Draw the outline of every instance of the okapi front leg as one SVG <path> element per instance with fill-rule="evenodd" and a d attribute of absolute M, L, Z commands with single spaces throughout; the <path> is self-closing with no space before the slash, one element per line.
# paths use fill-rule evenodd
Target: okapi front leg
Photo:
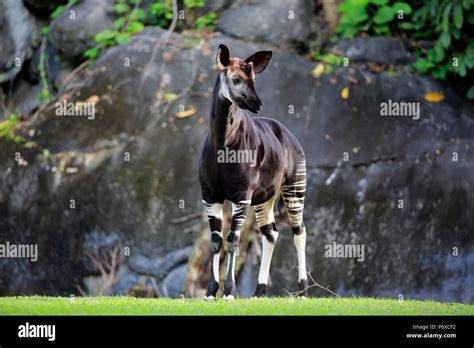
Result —
<path fill-rule="evenodd" d="M 204 207 L 208 216 L 211 235 L 211 275 L 207 291 L 205 296 L 205 300 L 215 300 L 219 287 L 219 270 L 220 252 L 223 240 L 222 232 L 223 224 L 223 206 L 219 203 L 210 204 L 204 201 L 203 200 Z"/>
<path fill-rule="evenodd" d="M 241 201 L 237 204 L 232 203 L 232 220 L 231 227 L 227 236 L 228 248 L 229 255 L 228 256 L 228 262 L 227 277 L 224 288 L 224 293 L 223 300 L 233 300 L 235 297 L 235 277 L 234 273 L 235 269 L 235 258 L 238 253 L 238 247 L 240 239 L 240 231 L 243 224 L 247 215 L 248 210 L 250 205 L 250 201 Z"/>

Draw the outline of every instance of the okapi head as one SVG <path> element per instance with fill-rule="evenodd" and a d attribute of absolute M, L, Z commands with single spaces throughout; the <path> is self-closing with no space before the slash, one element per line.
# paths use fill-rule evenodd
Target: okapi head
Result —
<path fill-rule="evenodd" d="M 264 71 L 272 56 L 272 51 L 259 51 L 251 55 L 245 59 L 230 57 L 229 50 L 224 44 L 219 45 L 216 59 L 218 68 L 220 71 L 220 96 L 227 99 L 242 109 L 247 109 L 254 113 L 259 113 L 262 103 L 255 90 L 254 84 L 255 74 Z"/>

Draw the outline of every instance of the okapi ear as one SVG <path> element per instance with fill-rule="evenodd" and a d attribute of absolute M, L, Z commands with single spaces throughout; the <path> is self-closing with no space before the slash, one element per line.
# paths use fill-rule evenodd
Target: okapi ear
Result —
<path fill-rule="evenodd" d="M 264 71 L 269 62 L 272 57 L 272 51 L 258 51 L 247 58 L 244 60 L 248 63 L 253 63 L 253 69 L 255 74 L 262 73 L 260 72 Z"/>
<path fill-rule="evenodd" d="M 218 51 L 216 57 L 216 62 L 219 69 L 220 70 L 224 70 L 229 64 L 230 59 L 229 56 L 229 49 L 224 44 L 220 44 L 218 48 Z"/>

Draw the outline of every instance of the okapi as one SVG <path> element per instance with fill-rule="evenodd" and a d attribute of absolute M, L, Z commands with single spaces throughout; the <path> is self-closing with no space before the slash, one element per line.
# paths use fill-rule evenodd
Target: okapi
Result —
<path fill-rule="evenodd" d="M 228 48 L 221 44 L 218 49 L 216 59 L 219 72 L 212 94 L 210 118 L 210 130 L 205 140 L 199 164 L 199 176 L 204 207 L 208 216 L 211 234 L 211 277 L 205 299 L 214 300 L 219 288 L 219 266 L 220 252 L 223 242 L 223 204 L 226 199 L 232 202 L 232 218 L 230 230 L 227 236 L 228 250 L 227 276 L 224 287 L 223 299 L 228 300 L 235 299 L 235 282 L 234 273 L 235 257 L 238 252 L 240 231 L 248 212 L 250 205 L 254 207 L 259 228 L 262 234 L 263 249 L 257 285 L 254 297 L 262 297 L 266 294 L 270 265 L 274 247 L 278 237 L 273 210 L 275 201 L 281 196 L 283 200 L 293 233 L 293 237 L 297 252 L 299 289 L 299 295 L 306 298 L 308 285 L 305 261 L 306 230 L 303 221 L 303 211 L 306 186 L 306 167 L 305 156 L 301 145 L 285 126 L 273 119 L 261 117 L 253 117 L 244 110 L 258 113 L 263 105 L 254 88 L 255 75 L 264 71 L 272 56 L 272 51 L 259 51 L 245 59 L 230 58 Z M 218 160 L 218 154 L 226 148 L 236 151 L 256 151 L 256 163 L 231 163 Z"/>

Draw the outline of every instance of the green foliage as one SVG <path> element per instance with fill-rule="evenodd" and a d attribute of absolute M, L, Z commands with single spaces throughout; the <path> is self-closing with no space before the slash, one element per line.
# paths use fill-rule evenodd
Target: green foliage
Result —
<path fill-rule="evenodd" d="M 46 103 L 49 103 L 52 99 L 53 98 L 47 86 L 43 86 L 39 93 L 35 96 L 36 99 Z M 41 72 L 40 73 L 41 75 Z"/>
<path fill-rule="evenodd" d="M 312 52 L 310 55 L 313 60 L 326 63 L 327 64 L 322 64 L 317 66 L 313 71 L 313 75 L 318 78 L 323 72 L 327 75 L 331 74 L 334 70 L 334 66 L 342 66 L 344 62 L 344 58 L 335 54 L 330 52 L 323 54 L 319 52 Z M 318 68 L 321 71 L 317 71 Z"/>
<path fill-rule="evenodd" d="M 190 9 L 196 8 L 200 8 L 204 7 L 205 3 L 205 1 L 203 0 L 184 0 L 184 4 L 185 8 Z"/>
<path fill-rule="evenodd" d="M 172 4 L 171 0 L 161 0 L 163 1 L 158 1 L 154 3 L 150 4 L 149 9 L 152 15 L 151 22 L 152 25 L 156 25 L 162 27 L 168 27 L 173 17 L 173 13 Z"/>
<path fill-rule="evenodd" d="M 24 142 L 24 138 L 18 135 L 14 134 L 15 129 L 17 129 L 19 125 L 19 121 L 17 116 L 16 114 L 12 114 L 9 119 L 6 120 L 2 122 L 0 122 L 0 136 L 4 138 L 8 141 L 15 142 L 13 143 L 20 144 Z"/>
<path fill-rule="evenodd" d="M 340 21 L 340 23 L 336 31 L 344 38 L 351 38 L 360 32 L 365 32 L 372 34 L 386 36 L 392 35 L 395 30 L 412 30 L 412 24 L 405 20 L 412 12 L 412 8 L 407 2 L 394 2 L 387 0 L 345 0 L 340 4 L 338 8 L 342 15 Z"/>
<path fill-rule="evenodd" d="M 217 13 L 213 12 L 209 12 L 209 13 L 203 16 L 201 16 L 197 18 L 195 23 L 196 27 L 196 29 L 201 30 L 205 29 L 212 30 L 214 29 L 217 22 L 218 17 Z"/>
<path fill-rule="evenodd" d="M 84 57 L 87 57 L 85 58 L 93 60 L 95 59 L 99 56 L 100 52 L 100 51 L 99 47 L 92 47 L 84 52 Z"/>
<path fill-rule="evenodd" d="M 343 57 L 337 55 L 332 53 L 322 54 L 318 52 L 311 54 L 311 58 L 316 61 L 322 61 L 328 64 L 335 65 L 342 65 L 343 63 Z"/>
<path fill-rule="evenodd" d="M 110 29 L 104 29 L 104 30 L 96 34 L 94 38 L 95 42 L 99 45 L 105 47 L 112 45 L 115 41 L 115 37 L 117 34 L 117 32 Z"/>
<path fill-rule="evenodd" d="M 116 0 L 115 3 L 114 10 L 117 18 L 114 22 L 114 29 L 105 29 L 95 35 L 94 40 L 96 44 L 94 47 L 90 48 L 84 52 L 84 57 L 88 58 L 92 64 L 100 54 L 101 50 L 111 46 L 128 44 L 131 36 L 143 30 L 145 26 L 143 22 L 146 18 L 146 11 L 141 8 L 135 7 L 136 0 Z"/>
<path fill-rule="evenodd" d="M 117 2 L 114 7 L 116 14 L 120 15 L 123 14 L 124 14 L 130 11 L 130 9 L 129 5 L 125 2 Z"/>
<path fill-rule="evenodd" d="M 47 149 L 43 149 L 42 154 L 42 155 L 45 159 L 50 157 L 51 154 L 49 150 Z"/>
<path fill-rule="evenodd" d="M 46 103 L 50 102 L 53 98 L 53 97 L 48 86 L 47 79 L 46 66 L 45 68 L 46 63 L 49 59 L 49 56 L 47 52 L 45 52 L 42 48 L 41 52 L 40 61 L 37 66 L 37 68 L 39 72 L 42 83 L 42 87 L 39 93 L 35 96 L 36 98 L 37 99 L 42 101 Z"/>
<path fill-rule="evenodd" d="M 58 17 L 64 12 L 65 6 L 63 5 L 58 5 L 60 6 L 56 7 L 54 11 L 50 14 L 50 18 L 53 19 L 57 18 Z"/>
<path fill-rule="evenodd" d="M 419 72 L 429 74 L 438 79 L 444 79 L 450 74 L 467 80 L 471 76 L 471 85 L 474 66 L 474 3 L 470 0 L 430 0 L 424 2 L 422 6 L 414 12 L 413 17 L 414 32 L 413 37 L 417 39 L 435 39 L 434 46 L 427 49 L 420 49 L 417 53 L 417 59 L 412 66 Z M 474 99 L 474 85 L 465 94 L 470 99 Z"/>
<path fill-rule="evenodd" d="M 144 29 L 146 23 L 153 26 L 157 26 L 165 28 L 168 28 L 173 18 L 172 0 L 162 0 L 153 2 L 148 5 L 148 11 L 142 8 L 135 7 L 137 0 L 115 0 L 114 10 L 117 18 L 114 22 L 114 29 L 106 29 L 96 34 L 94 38 L 96 45 L 85 52 L 84 56 L 93 62 L 99 56 L 101 51 L 106 48 L 117 45 L 124 45 L 128 44 L 130 37 Z M 213 30 L 217 21 L 217 15 L 214 11 L 203 16 L 199 17 L 195 20 L 195 25 L 198 30 L 208 29 Z M 200 8 L 205 5 L 204 0 L 183 0 L 179 4 L 188 10 Z"/>
<path fill-rule="evenodd" d="M 42 88 L 39 93 L 35 96 L 36 99 L 47 103 L 51 101 L 53 97 L 50 91 L 47 83 L 46 62 L 48 61 L 49 57 L 48 53 L 43 50 L 44 46 L 40 46 L 42 47 L 41 51 L 40 61 L 37 66 L 40 76 L 42 83 Z M 41 29 L 41 33 L 43 36 L 43 41 L 42 45 L 45 45 L 50 31 L 50 26 L 43 26 Z M 60 60 L 59 56 L 55 55 L 54 59 L 59 62 Z M 73 4 L 73 1 L 68 2 Z"/>
<path fill-rule="evenodd" d="M 401 33 L 413 39 L 434 40 L 434 45 L 426 49 L 420 47 L 415 53 L 417 58 L 413 65 L 414 70 L 424 74 L 429 74 L 438 79 L 444 79 L 451 75 L 458 76 L 465 81 L 468 85 L 474 83 L 472 79 L 474 66 L 474 0 L 430 0 L 422 1 L 414 10 L 407 2 L 397 2 L 386 0 L 344 0 L 338 7 L 342 15 L 337 31 L 343 38 L 352 38 L 360 32 L 364 32 L 371 35 L 390 36 L 396 33 Z M 474 99 L 474 91 L 472 87 L 467 93 L 467 98 Z"/>
<path fill-rule="evenodd" d="M 54 10 L 50 15 L 50 19 L 54 19 L 60 16 L 64 11 L 66 7 L 65 5 L 59 5 L 59 6 L 54 9 Z M 77 3 L 77 0 L 69 0 L 67 5 L 73 5 Z"/>

